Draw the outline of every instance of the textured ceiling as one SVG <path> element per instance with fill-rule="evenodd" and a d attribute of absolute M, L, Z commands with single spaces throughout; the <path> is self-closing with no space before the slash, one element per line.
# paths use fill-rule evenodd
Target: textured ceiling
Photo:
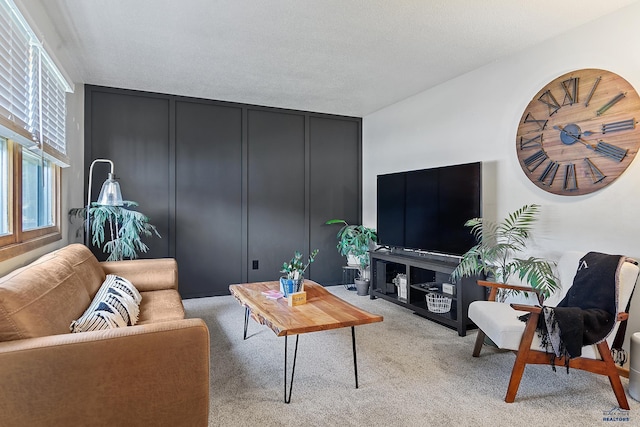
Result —
<path fill-rule="evenodd" d="M 56 56 L 67 64 L 67 72 L 76 82 L 345 115 L 363 116 L 453 78 L 612 12 L 637 0 L 394 0 L 93 0 L 23 0 L 21 7 L 48 18 L 62 42 L 54 47 Z"/>

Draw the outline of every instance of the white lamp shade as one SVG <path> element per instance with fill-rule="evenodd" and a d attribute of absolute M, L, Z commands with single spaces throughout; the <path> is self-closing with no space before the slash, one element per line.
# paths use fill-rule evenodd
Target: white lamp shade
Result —
<path fill-rule="evenodd" d="M 103 183 L 97 202 L 98 205 L 116 206 L 123 206 L 123 200 L 119 184 L 114 178 L 114 175 L 110 173 L 107 180 Z"/>

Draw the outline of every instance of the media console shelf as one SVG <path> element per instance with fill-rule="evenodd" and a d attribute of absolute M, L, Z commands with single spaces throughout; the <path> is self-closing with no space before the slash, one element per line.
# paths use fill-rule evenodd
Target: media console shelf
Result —
<path fill-rule="evenodd" d="M 392 251 L 385 249 L 370 251 L 371 267 L 370 299 L 382 298 L 412 310 L 417 314 L 439 323 L 457 330 L 459 336 L 465 336 L 468 328 L 476 326 L 468 319 L 468 308 L 471 301 L 485 299 L 485 292 L 484 288 L 476 284 L 476 278 L 464 278 L 460 282 L 452 284 L 448 275 L 455 269 L 459 262 L 458 258 L 434 254 L 419 253 L 407 251 Z M 451 299 L 450 311 L 439 313 L 429 310 L 426 299 L 428 292 Z M 398 287 L 391 282 L 399 274 L 406 274 L 406 292 L 398 293 Z M 449 285 L 453 285 L 453 293 L 443 290 L 443 284 L 451 289 Z"/>

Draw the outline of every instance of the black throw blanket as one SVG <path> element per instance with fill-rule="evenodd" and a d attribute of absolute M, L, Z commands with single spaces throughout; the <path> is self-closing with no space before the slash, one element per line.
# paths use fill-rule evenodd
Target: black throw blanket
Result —
<path fill-rule="evenodd" d="M 589 252 L 580 260 L 573 284 L 562 301 L 555 307 L 544 307 L 538 322 L 538 331 L 542 339 L 542 345 L 548 350 L 552 350 L 556 357 L 565 357 L 565 363 L 568 369 L 569 358 L 579 357 L 583 346 L 599 343 L 609 335 L 615 326 L 618 309 L 618 281 L 619 271 L 626 258 L 618 255 L 611 255 L 594 252 Z"/>

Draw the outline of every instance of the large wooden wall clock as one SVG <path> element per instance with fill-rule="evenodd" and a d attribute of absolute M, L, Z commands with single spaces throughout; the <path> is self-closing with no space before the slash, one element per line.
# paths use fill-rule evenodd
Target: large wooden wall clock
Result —
<path fill-rule="evenodd" d="M 553 80 L 536 94 L 526 108 L 519 124 L 516 142 L 517 155 L 521 166 L 527 177 L 538 187 L 553 194 L 566 195 L 584 195 L 601 189 L 610 184 L 626 170 L 635 156 L 640 145 L 640 127 L 636 126 L 640 115 L 640 98 L 632 86 L 623 78 L 612 72 L 596 69 L 582 69 L 561 76 Z"/>

